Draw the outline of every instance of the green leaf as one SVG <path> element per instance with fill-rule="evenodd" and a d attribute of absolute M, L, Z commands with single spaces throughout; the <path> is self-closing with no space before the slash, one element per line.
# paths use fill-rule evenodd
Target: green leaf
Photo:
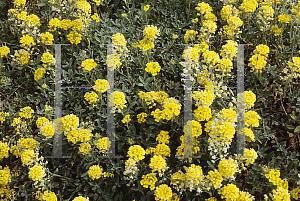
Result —
<path fill-rule="evenodd" d="M 300 124 L 299 127 L 298 125 L 294 131 L 294 133 L 298 133 L 300 130 Z"/>
<path fill-rule="evenodd" d="M 266 161 L 268 164 L 271 158 L 274 154 L 274 151 L 270 152 L 266 157 Z"/>

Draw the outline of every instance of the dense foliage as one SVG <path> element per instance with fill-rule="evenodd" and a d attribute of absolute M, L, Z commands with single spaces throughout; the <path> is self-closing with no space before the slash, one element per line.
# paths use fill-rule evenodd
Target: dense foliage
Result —
<path fill-rule="evenodd" d="M 70 200 L 74 201 L 89 200 L 209 200 L 246 200 L 298 200 L 300 196 L 300 164 L 299 160 L 300 120 L 300 50 L 299 46 L 300 14 L 300 2 L 289 0 L 215 0 L 211 1 L 175 0 L 171 1 L 89 0 L 18 0 L 10 1 L 0 0 L 1 22 L 0 43 L 0 124 L 0 195 L 2 200 Z M 244 44 L 244 62 L 245 92 L 237 95 L 237 63 L 240 44 Z M 62 118 L 55 118 L 55 92 L 58 58 L 62 64 L 61 91 Z M 107 136 L 108 112 L 112 106 L 114 114 L 115 143 Z M 238 117 L 237 105 L 241 100 L 244 113 L 245 131 L 237 131 Z M 55 138 L 62 135 L 62 154 L 65 158 L 53 158 Z M 237 143 L 236 136 L 241 132 L 245 138 L 245 148 L 242 156 L 236 154 Z M 186 91 L 191 91 L 192 111 L 191 119 L 187 122 Z M 55 57 L 55 44 L 61 44 L 61 58 Z M 114 83 L 109 82 L 108 73 L 114 68 Z M 187 88 L 190 67 L 192 88 Z M 108 157 L 114 147 L 116 157 Z"/>

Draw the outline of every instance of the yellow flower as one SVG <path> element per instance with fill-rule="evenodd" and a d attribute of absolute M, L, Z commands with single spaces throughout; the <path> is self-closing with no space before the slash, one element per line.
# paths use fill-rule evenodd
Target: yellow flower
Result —
<path fill-rule="evenodd" d="M 282 14 L 278 16 L 278 21 L 282 23 L 290 23 L 288 22 L 292 20 L 292 19 L 289 15 L 285 14 Z"/>
<path fill-rule="evenodd" d="M 4 169 L 2 170 L 0 170 L 0 185 L 4 185 L 3 186 L 8 184 L 11 180 L 11 176 L 9 167 L 4 167 Z"/>
<path fill-rule="evenodd" d="M 98 100 L 99 96 L 94 92 L 87 92 L 84 96 L 85 100 L 90 102 L 89 103 L 89 104 L 93 104 L 97 102 L 99 99 Z"/>
<path fill-rule="evenodd" d="M 102 171 L 103 171 L 101 167 L 98 165 L 93 165 L 92 167 L 91 165 L 88 171 L 89 177 L 91 177 L 93 180 L 98 179 L 102 176 Z"/>
<path fill-rule="evenodd" d="M 27 119 L 31 118 L 31 114 L 35 112 L 31 109 L 32 108 L 28 106 L 20 109 L 21 112 L 19 112 L 19 116 L 24 118 Z"/>
<path fill-rule="evenodd" d="M 144 175 L 142 176 L 142 180 L 140 181 L 141 185 L 145 188 L 150 188 L 150 190 L 154 190 L 155 188 L 155 184 L 157 180 L 157 179 L 153 173 L 148 173 L 150 174 Z"/>
<path fill-rule="evenodd" d="M 57 197 L 54 192 L 48 191 L 48 190 L 44 192 L 41 196 L 41 200 L 44 201 L 57 201 Z"/>
<path fill-rule="evenodd" d="M 90 17 L 97 22 L 101 21 L 100 20 L 100 19 L 97 13 L 95 13 Z"/>
<path fill-rule="evenodd" d="M 247 13 L 253 12 L 257 9 L 258 5 L 258 4 L 256 0 L 244 0 L 240 7 L 240 10 L 242 10 Z"/>
<path fill-rule="evenodd" d="M 138 120 L 138 124 L 139 122 L 140 124 L 146 121 L 145 118 L 146 116 L 147 118 L 147 114 L 145 113 L 141 113 L 137 115 Z"/>
<path fill-rule="evenodd" d="M 1 161 L 4 157 L 5 158 L 9 157 L 9 153 L 8 152 L 10 149 L 7 144 L 7 142 L 1 142 L 0 140 L 0 159 Z"/>
<path fill-rule="evenodd" d="M 81 197 L 83 196 L 77 196 L 79 197 L 75 197 L 72 201 L 89 201 L 89 199 L 87 198 Z"/>
<path fill-rule="evenodd" d="M 253 111 L 249 111 L 247 112 L 246 112 L 244 117 L 245 123 L 245 125 L 249 127 L 251 124 L 252 126 L 253 127 L 258 127 L 259 125 L 259 119 L 261 119 L 261 117 L 256 113 L 258 112 Z"/>
<path fill-rule="evenodd" d="M 220 174 L 218 170 L 213 170 L 215 171 L 209 171 L 207 177 L 206 175 L 207 179 L 208 179 L 212 182 L 209 183 L 210 186 L 214 186 L 215 189 L 217 189 L 221 187 L 222 186 L 221 182 L 223 181 L 222 175 Z"/>
<path fill-rule="evenodd" d="M 128 123 L 131 119 L 130 120 L 130 115 L 126 115 L 122 121 L 124 123 Z"/>
<path fill-rule="evenodd" d="M 14 56 L 19 64 L 24 65 L 28 63 L 30 58 L 30 53 L 27 51 L 23 49 L 22 49 L 15 51 L 15 52 Z"/>
<path fill-rule="evenodd" d="M 196 39 L 196 34 L 197 36 L 198 32 L 193 30 L 187 30 L 184 36 L 185 43 L 188 43 L 190 41 L 193 43 Z"/>
<path fill-rule="evenodd" d="M 24 8 L 25 4 L 26 4 L 26 0 L 14 0 L 13 4 L 14 2 L 14 6 L 15 4 L 17 8 L 18 7 Z"/>
<path fill-rule="evenodd" d="M 97 148 L 102 152 L 106 152 L 104 151 L 108 150 L 109 145 L 110 147 L 110 142 L 108 138 L 109 137 L 103 137 L 99 139 L 98 138 L 97 144 Z"/>
<path fill-rule="evenodd" d="M 219 172 L 224 176 L 228 177 L 232 177 L 238 170 L 238 166 L 237 161 L 236 161 L 231 158 L 227 159 L 223 158 L 222 159 L 219 163 L 218 168 Z"/>
<path fill-rule="evenodd" d="M 172 197 L 172 190 L 169 186 L 165 184 L 161 184 L 161 185 L 157 187 L 154 193 L 155 197 L 156 200 L 169 201 Z"/>
<path fill-rule="evenodd" d="M 49 31 L 54 31 L 61 26 L 61 21 L 60 20 L 56 18 L 52 18 L 49 22 L 48 29 L 49 27 Z"/>
<path fill-rule="evenodd" d="M 244 149 L 244 158 L 243 156 L 242 160 L 246 160 L 246 164 L 244 165 L 248 166 L 249 164 L 253 164 L 257 158 L 258 156 L 256 151 L 252 148 L 248 149 Z"/>
<path fill-rule="evenodd" d="M 165 171 L 167 167 L 167 164 L 165 159 L 160 155 L 155 155 L 150 159 L 150 163 L 149 166 L 152 170 L 152 172 L 158 171 L 160 173 Z"/>
<path fill-rule="evenodd" d="M 145 7 L 144 5 L 144 11 L 148 11 L 150 7 L 150 5 L 148 3 Z"/>
<path fill-rule="evenodd" d="M 95 81 L 95 85 L 93 86 L 94 90 L 98 91 L 98 92 L 102 93 L 106 92 L 109 88 L 109 84 L 107 80 L 102 79 L 98 79 Z"/>
<path fill-rule="evenodd" d="M 92 149 L 90 144 L 87 142 L 83 142 L 85 143 L 81 143 L 79 148 L 79 152 L 83 154 L 84 155 L 85 155 L 89 154 Z"/>
<path fill-rule="evenodd" d="M 90 71 L 96 67 L 97 65 L 97 63 L 92 59 L 87 59 L 83 61 L 81 65 L 82 66 L 84 70 Z"/>
<path fill-rule="evenodd" d="M 35 72 L 34 77 L 35 81 L 40 81 L 38 80 L 42 79 L 43 76 L 46 71 L 44 68 L 38 68 Z"/>
<path fill-rule="evenodd" d="M 5 120 L 5 117 L 10 115 L 8 114 L 10 113 L 4 112 L 0 112 L 0 121 L 2 124 Z"/>
<path fill-rule="evenodd" d="M 0 49 L 0 54 L 1 58 L 8 55 L 10 53 L 10 49 L 6 46 L 2 46 Z"/>
<path fill-rule="evenodd" d="M 121 111 L 124 107 L 128 107 L 125 104 L 128 102 L 126 101 L 124 93 L 118 91 L 114 91 L 116 92 L 113 92 L 109 98 L 110 102 L 109 100 L 109 105 L 110 107 L 114 106 L 114 110 L 113 113 L 117 108 L 119 113 L 120 111 L 121 113 Z M 113 103 L 112 101 L 113 99 Z"/>
<path fill-rule="evenodd" d="M 55 131 L 55 125 L 52 123 L 48 121 L 46 121 L 43 125 L 40 130 L 41 130 L 41 133 L 47 137 L 52 137 L 54 135 Z"/>
<path fill-rule="evenodd" d="M 55 60 L 52 54 L 48 52 L 45 53 L 44 52 L 41 58 L 41 60 L 44 64 L 43 65 L 45 68 L 47 63 L 49 65 L 53 65 L 55 64 Z"/>
<path fill-rule="evenodd" d="M 220 196 L 224 199 L 226 199 L 226 201 L 237 200 L 239 196 L 239 189 L 235 186 L 237 185 L 232 184 L 228 184 L 221 189 L 222 195 Z"/>
<path fill-rule="evenodd" d="M 146 69 L 145 69 L 146 71 L 151 73 L 153 75 L 151 76 L 156 76 L 158 72 L 160 72 L 161 67 L 160 66 L 158 62 L 151 62 L 146 64 Z"/>
<path fill-rule="evenodd" d="M 50 45 L 54 43 L 53 42 L 54 39 L 52 34 L 48 32 L 44 33 L 42 33 L 41 40 L 42 43 L 46 45 Z"/>
<path fill-rule="evenodd" d="M 133 159 L 138 162 L 139 161 L 144 159 L 145 157 L 145 150 L 139 145 L 133 145 L 129 147 L 127 154 L 128 157 Z"/>
<path fill-rule="evenodd" d="M 45 171 L 42 166 L 38 165 L 36 165 L 31 168 L 29 168 L 29 174 L 28 172 L 29 178 L 30 178 L 34 181 L 39 181 L 44 177 L 46 176 Z"/>
<path fill-rule="evenodd" d="M 67 36 L 68 39 L 71 43 L 76 45 L 80 43 L 81 41 L 81 34 L 79 34 L 79 33 L 75 31 L 71 31 Z"/>
<path fill-rule="evenodd" d="M 169 137 L 168 133 L 170 132 L 167 131 L 162 131 L 157 135 L 156 140 L 159 144 L 168 144 L 169 142 L 170 137 Z"/>

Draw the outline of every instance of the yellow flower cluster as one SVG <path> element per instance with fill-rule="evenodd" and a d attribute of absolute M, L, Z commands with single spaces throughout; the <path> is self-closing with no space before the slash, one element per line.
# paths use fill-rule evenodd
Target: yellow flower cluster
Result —
<path fill-rule="evenodd" d="M 79 127 L 79 118 L 75 116 L 77 115 L 72 114 L 68 114 L 70 115 L 67 115 L 63 117 L 62 118 L 62 132 L 67 132 L 71 130 L 74 130 Z"/>
<path fill-rule="evenodd" d="M 14 0 L 14 2 L 13 2 L 16 7 L 19 7 L 24 8 L 25 4 L 26 4 L 26 0 Z"/>
<path fill-rule="evenodd" d="M 245 135 L 245 139 L 249 142 L 256 140 L 255 139 L 255 137 L 253 131 L 249 128 L 245 127 L 245 132 L 244 130 Z"/>
<path fill-rule="evenodd" d="M 151 63 L 147 63 L 146 66 L 145 70 L 148 72 L 149 72 L 153 75 L 151 76 L 156 76 L 158 72 L 160 72 L 161 67 L 160 66 L 158 62 L 149 62 Z"/>
<path fill-rule="evenodd" d="M 222 175 L 220 174 L 218 170 L 213 170 L 215 171 L 209 171 L 207 176 L 205 177 L 210 181 L 209 185 L 212 186 L 214 186 L 215 189 L 217 189 L 221 187 L 222 186 L 221 182 L 223 181 Z"/>
<path fill-rule="evenodd" d="M 144 11 L 148 11 L 150 7 L 150 5 L 148 3 L 145 7 L 144 5 Z"/>
<path fill-rule="evenodd" d="M 69 142 L 71 142 L 75 144 L 77 142 L 83 142 L 83 143 L 88 141 L 92 138 L 93 134 L 90 131 L 90 130 L 82 128 L 76 129 L 73 127 L 72 126 L 72 130 L 70 130 L 67 134 L 68 143 Z M 63 130 L 64 128 L 64 122 L 63 124 Z"/>
<path fill-rule="evenodd" d="M 144 38 L 141 41 L 140 40 L 138 45 L 135 46 L 138 47 L 144 51 L 146 51 L 152 48 L 154 48 L 154 43 L 153 43 L 155 38 L 159 35 L 159 31 L 156 26 L 151 25 L 147 25 L 143 31 Z"/>
<path fill-rule="evenodd" d="M 4 167 L 4 169 L 2 170 L 0 170 L 0 185 L 7 185 L 11 180 L 11 176 L 9 167 Z"/>
<path fill-rule="evenodd" d="M 294 62 L 289 61 L 288 64 L 288 65 L 292 72 L 290 74 L 295 78 L 296 78 L 300 77 L 300 57 L 293 57 L 292 60 Z"/>
<path fill-rule="evenodd" d="M 77 7 L 79 8 L 80 12 L 80 14 L 86 16 L 90 16 L 91 14 L 91 5 L 85 0 L 80 0 L 78 1 L 77 2 Z"/>
<path fill-rule="evenodd" d="M 285 188 L 283 189 L 288 189 L 288 181 L 284 180 L 283 181 L 280 177 L 280 171 L 275 169 L 272 169 L 265 175 L 268 180 L 279 188 L 280 187 Z"/>
<path fill-rule="evenodd" d="M 100 20 L 99 15 L 96 13 L 94 13 L 91 17 L 94 21 L 99 22 Z"/>
<path fill-rule="evenodd" d="M 153 102 L 156 101 L 160 104 L 161 104 L 168 98 L 168 94 L 167 93 L 163 91 L 155 92 L 156 91 L 146 92 L 146 93 L 142 91 L 141 90 L 138 94 L 141 99 L 145 100 L 147 105 L 151 105 L 149 104 L 154 103 L 153 105 L 155 106 L 156 104 Z M 149 109 L 153 107 L 151 106 L 150 106 Z"/>
<path fill-rule="evenodd" d="M 55 64 L 55 60 L 52 54 L 48 52 L 45 53 L 44 52 L 41 58 L 41 60 L 44 64 L 43 65 L 45 68 L 47 65 L 51 66 L 49 65 L 53 65 Z"/>
<path fill-rule="evenodd" d="M 223 33 L 227 35 L 228 39 L 232 39 L 238 35 L 240 33 L 239 28 L 240 27 L 243 25 L 243 21 L 238 17 L 238 11 L 234 6 L 230 5 L 224 5 L 221 11 L 221 16 L 223 20 L 227 21 L 228 25 L 223 26 Z"/>
<path fill-rule="evenodd" d="M 21 160 L 23 165 L 25 165 L 29 166 L 33 164 L 33 160 L 36 156 L 35 152 L 31 149 L 25 149 L 21 154 Z"/>
<path fill-rule="evenodd" d="M 244 96 L 244 100 L 243 100 L 245 104 L 244 108 L 247 109 L 251 109 L 249 108 L 254 107 L 254 103 L 256 100 L 256 96 L 253 92 L 249 90 L 250 91 L 244 91 L 243 96 Z"/>
<path fill-rule="evenodd" d="M 85 143 L 81 143 L 79 148 L 79 152 L 83 154 L 84 155 L 85 155 L 89 154 L 92 149 L 90 144 L 87 142 L 83 142 Z"/>
<path fill-rule="evenodd" d="M 231 108 L 227 109 L 223 108 L 218 114 L 218 118 L 228 122 L 233 123 L 237 121 L 237 112 Z"/>
<path fill-rule="evenodd" d="M 269 30 L 272 31 L 274 34 L 274 36 L 280 36 L 282 33 L 282 29 L 277 26 L 279 25 L 272 25 L 271 29 Z"/>
<path fill-rule="evenodd" d="M 168 145 L 164 144 L 157 144 L 156 148 L 152 151 L 150 151 L 154 153 L 154 155 L 161 155 L 164 159 L 166 156 L 170 157 L 171 151 Z M 147 154 L 147 151 L 146 152 Z"/>
<path fill-rule="evenodd" d="M 81 196 L 77 196 L 79 197 L 75 197 L 72 201 L 89 201 L 89 199 Z"/>
<path fill-rule="evenodd" d="M 198 91 L 193 91 L 193 94 L 192 92 L 191 96 L 196 102 L 196 104 L 195 104 L 197 107 L 201 105 L 201 106 L 205 106 L 204 105 L 209 107 L 212 103 L 215 98 L 215 96 L 213 90 L 209 90 L 205 89 L 206 90 Z"/>
<path fill-rule="evenodd" d="M 270 195 L 274 201 L 290 201 L 290 194 L 288 190 L 289 189 L 286 189 L 282 187 L 278 187 L 276 190 L 272 190 L 272 194 Z"/>
<path fill-rule="evenodd" d="M 38 118 L 36 122 L 37 128 L 39 128 L 39 129 L 43 126 L 45 122 L 49 122 L 49 120 L 48 119 L 44 117 L 39 117 L 41 118 Z"/>
<path fill-rule="evenodd" d="M 145 119 L 147 116 L 147 114 L 143 112 L 144 113 L 141 113 L 137 115 L 138 120 L 138 124 L 139 122 L 140 124 L 145 122 L 146 120 Z"/>
<path fill-rule="evenodd" d="M 193 164 L 192 163 L 190 167 L 184 167 L 186 171 L 186 178 L 188 185 L 188 187 L 190 190 L 191 191 L 195 189 L 197 189 L 197 191 L 199 191 L 198 188 L 200 188 L 202 186 L 202 182 L 204 179 L 205 178 L 203 174 L 202 167 L 198 165 Z"/>
<path fill-rule="evenodd" d="M 75 31 L 71 31 L 67 36 L 68 40 L 72 43 L 70 44 L 74 44 L 76 45 L 80 43 L 82 38 L 82 35 L 79 33 Z"/>
<path fill-rule="evenodd" d="M 123 34 L 119 33 L 117 33 L 113 35 L 112 38 L 113 43 L 116 47 L 117 51 L 124 52 L 122 51 L 127 50 L 126 45 L 127 42 Z"/>
<path fill-rule="evenodd" d="M 89 104 L 93 104 L 94 107 L 94 103 L 96 103 L 99 99 L 98 100 L 99 96 L 94 92 L 86 92 L 84 96 L 85 100 L 89 102 Z"/>
<path fill-rule="evenodd" d="M 5 117 L 9 116 L 9 113 L 5 112 L 0 112 L 0 121 L 2 124 L 5 120 Z"/>
<path fill-rule="evenodd" d="M 248 66 L 252 67 L 251 73 L 252 72 L 255 70 L 255 72 L 262 72 L 261 69 L 265 67 L 267 63 L 266 60 L 268 56 L 269 51 L 269 47 L 265 45 L 261 44 L 255 47 L 257 48 L 254 50 L 254 54 L 249 60 L 250 64 L 249 62 Z"/>
<path fill-rule="evenodd" d="M 205 121 L 207 121 L 212 117 L 211 114 L 211 108 L 210 108 L 206 106 L 199 106 L 194 112 L 194 116 L 196 117 L 199 122 L 207 120 Z"/>
<path fill-rule="evenodd" d="M 41 133 L 47 137 L 52 137 L 54 135 L 55 131 L 55 127 L 54 123 L 52 123 L 48 121 L 47 121 L 45 122 L 44 122 L 42 127 L 40 129 Z"/>
<path fill-rule="evenodd" d="M 88 59 L 84 60 L 81 64 L 81 66 L 82 66 L 84 70 L 91 71 L 93 69 L 97 66 L 97 63 L 92 59 Z"/>
<path fill-rule="evenodd" d="M 30 57 L 30 53 L 24 49 L 19 49 L 21 50 L 16 50 L 14 56 L 14 57 L 18 63 L 18 64 L 23 65 L 28 64 Z"/>
<path fill-rule="evenodd" d="M 300 186 L 296 188 L 291 191 L 290 193 L 295 200 L 298 200 L 300 197 Z"/>
<path fill-rule="evenodd" d="M 99 92 L 99 93 L 103 93 L 107 91 L 109 88 L 109 84 L 107 80 L 101 79 L 97 79 L 95 82 L 95 86 L 94 84 L 93 89 Z"/>
<path fill-rule="evenodd" d="M 133 159 L 137 162 L 144 159 L 145 157 L 145 150 L 139 145 L 133 145 L 129 147 L 127 154 L 128 157 Z"/>
<path fill-rule="evenodd" d="M 28 172 L 29 178 L 30 178 L 34 181 L 39 181 L 44 177 L 46 176 L 45 171 L 42 166 L 38 165 L 36 165 L 30 168 L 29 169 L 29 174 Z"/>
<path fill-rule="evenodd" d="M 255 0 L 244 0 L 240 7 L 238 8 L 241 10 L 242 10 L 247 13 L 253 12 L 257 9 L 258 5 L 257 1 Z"/>
<path fill-rule="evenodd" d="M 30 49 L 31 46 L 35 45 L 35 43 L 32 37 L 28 35 L 25 35 L 20 38 L 21 47 L 25 48 L 26 49 Z"/>
<path fill-rule="evenodd" d="M 53 44 L 53 39 L 54 41 L 53 35 L 49 32 L 45 32 L 47 33 L 42 33 L 41 40 L 42 43 L 46 45 L 50 45 Z"/>
<path fill-rule="evenodd" d="M 221 176 L 232 177 L 234 176 L 234 175 L 238 170 L 238 166 L 237 161 L 231 158 L 227 159 L 223 158 L 222 159 L 219 163 L 218 168 L 219 172 L 223 175 Z"/>
<path fill-rule="evenodd" d="M 92 165 L 94 166 L 90 166 L 88 171 L 89 177 L 91 177 L 93 180 L 98 179 L 102 176 L 102 172 L 103 172 L 102 168 L 98 165 Z"/>
<path fill-rule="evenodd" d="M 152 173 L 148 173 L 150 174 L 144 175 L 142 176 L 142 180 L 140 181 L 141 185 L 145 188 L 150 188 L 150 190 L 154 190 L 155 188 L 155 184 L 157 180 L 156 176 Z"/>
<path fill-rule="evenodd" d="M 186 43 L 187 45 L 190 40 L 193 44 L 194 41 L 196 41 L 196 35 L 199 33 L 197 31 L 191 30 L 187 30 L 184 36 L 185 43 Z"/>
<path fill-rule="evenodd" d="M 113 92 L 113 93 L 109 99 L 110 99 L 109 106 L 113 106 L 114 104 L 114 112 L 116 108 L 117 109 L 118 109 L 119 114 L 123 108 L 128 106 L 124 105 L 128 102 L 125 100 L 125 96 L 124 93 L 117 91 Z M 113 99 L 113 104 L 111 100 L 111 99 Z"/>
<path fill-rule="evenodd" d="M 49 190 L 45 191 L 42 195 L 41 193 L 37 199 L 43 201 L 57 201 L 57 197 L 54 192 L 48 191 Z"/>
<path fill-rule="evenodd" d="M 170 133 L 167 131 L 162 131 L 157 135 L 156 140 L 159 144 L 168 144 L 169 142 L 169 140 L 170 138 L 168 134 Z"/>
<path fill-rule="evenodd" d="M 155 155 L 150 159 L 150 163 L 149 166 L 152 170 L 152 172 L 156 172 L 156 171 L 160 173 L 164 172 L 167 168 L 167 164 L 165 158 L 160 155 Z"/>
<path fill-rule="evenodd" d="M 278 17 L 278 21 L 282 23 L 290 23 L 288 22 L 292 20 L 292 19 L 289 15 L 285 14 L 280 14 Z"/>
<path fill-rule="evenodd" d="M 237 185 L 232 184 L 228 184 L 221 189 L 222 194 L 221 197 L 227 201 L 237 200 L 239 196 L 239 189 L 235 186 Z"/>
<path fill-rule="evenodd" d="M 165 184 L 161 184 L 161 185 L 157 187 L 154 193 L 155 197 L 155 200 L 167 201 L 171 200 L 172 196 L 172 190 L 169 186 Z"/>
<path fill-rule="evenodd" d="M 104 153 L 102 152 L 106 153 L 104 152 L 107 151 L 110 146 L 110 142 L 108 138 L 109 137 L 103 137 L 99 139 L 98 139 L 97 143 L 97 147 L 100 151 L 100 152 Z"/>
<path fill-rule="evenodd" d="M 43 78 L 44 75 L 46 71 L 44 68 L 39 68 L 36 70 L 35 71 L 34 77 L 35 81 L 38 81 Z"/>
<path fill-rule="evenodd" d="M 171 120 L 171 119 L 174 115 L 177 116 L 178 116 L 180 112 L 181 106 L 178 100 L 177 100 L 173 98 L 169 98 L 165 100 L 163 104 L 164 109 L 161 111 L 160 109 L 156 109 L 156 110 L 151 112 L 151 114 L 155 119 L 156 122 L 158 122 L 162 119 Z"/>
<path fill-rule="evenodd" d="M 179 170 L 179 171 L 172 174 L 171 177 L 171 185 L 173 185 L 177 191 L 179 191 L 185 189 L 186 183 L 187 183 L 186 180 L 186 176 L 183 172 Z"/>
<path fill-rule="evenodd" d="M 31 118 L 32 113 L 34 113 L 34 111 L 30 108 L 32 107 L 26 106 L 28 107 L 21 108 L 19 114 L 19 116 L 24 118 L 27 119 Z"/>
<path fill-rule="evenodd" d="M 251 125 L 253 127 L 258 127 L 259 125 L 259 119 L 261 119 L 261 117 L 256 113 L 258 112 L 253 111 L 250 111 L 246 112 L 244 117 L 245 123 L 245 125 L 249 127 Z"/>
<path fill-rule="evenodd" d="M 258 157 L 257 152 L 252 148 L 248 149 L 244 149 L 244 158 L 243 156 L 242 160 L 246 160 L 246 164 L 244 165 L 248 166 L 249 164 L 253 164 Z"/>
<path fill-rule="evenodd" d="M 7 144 L 7 142 L 1 142 L 0 140 L 0 159 L 1 161 L 4 157 L 5 158 L 9 157 L 9 153 L 8 152 L 10 149 Z"/>
<path fill-rule="evenodd" d="M 1 58 L 8 55 L 10 53 L 10 49 L 6 46 L 2 46 L 0 49 L 0 54 Z"/>
<path fill-rule="evenodd" d="M 129 122 L 131 119 L 130 120 L 130 115 L 129 114 L 125 116 L 122 121 L 124 124 Z"/>

